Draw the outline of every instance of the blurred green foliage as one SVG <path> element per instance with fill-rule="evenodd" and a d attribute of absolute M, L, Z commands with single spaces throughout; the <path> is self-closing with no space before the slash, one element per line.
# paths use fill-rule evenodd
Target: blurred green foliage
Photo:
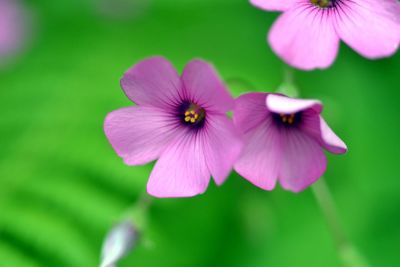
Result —
<path fill-rule="evenodd" d="M 229 81 L 234 95 L 250 90 L 275 91 L 282 82 L 285 66 L 272 52 L 265 42 L 266 33 L 277 14 L 263 12 L 254 8 L 245 0 L 150 0 L 143 10 L 122 18 L 104 16 L 97 8 L 98 0 L 79 0 L 61 1 L 39 0 L 24 2 L 35 12 L 36 30 L 31 47 L 10 67 L 0 73 L 0 265 L 7 267 L 36 267 L 40 266 L 85 267 L 98 265 L 102 239 L 107 231 L 143 193 L 152 166 L 128 167 L 117 157 L 103 134 L 102 125 L 106 113 L 131 104 L 119 87 L 119 79 L 127 68 L 143 58 L 153 55 L 163 55 L 170 59 L 180 71 L 191 58 L 199 57 L 212 61 L 225 79 Z M 221 188 L 212 183 L 204 195 L 188 199 L 156 199 L 151 207 L 145 239 L 132 254 L 123 260 L 120 266 L 222 266 L 333 267 L 340 266 L 334 241 L 310 189 L 300 194 L 286 192 L 279 188 L 272 192 L 265 192 L 255 187 L 234 173 Z M 400 146 L 397 140 L 399 132 L 399 101 L 400 53 L 389 59 L 370 61 L 362 58 L 343 44 L 337 62 L 327 71 L 294 72 L 294 78 L 304 97 L 319 98 L 325 103 L 324 115 L 333 128 L 348 144 L 349 154 L 338 157 L 329 156 L 329 166 L 325 178 L 331 189 L 348 236 L 372 266 L 387 267 L 397 266 L 400 240 L 400 182 L 398 168 Z"/>

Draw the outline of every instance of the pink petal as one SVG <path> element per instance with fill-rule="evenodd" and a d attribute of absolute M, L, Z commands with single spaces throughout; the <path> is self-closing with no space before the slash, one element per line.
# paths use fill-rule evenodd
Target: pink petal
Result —
<path fill-rule="evenodd" d="M 347 152 L 347 147 L 345 143 L 338 137 L 328 125 L 322 117 L 320 117 L 320 123 L 321 129 L 320 127 L 321 134 L 321 138 L 323 141 L 325 148 L 332 152 L 333 153 L 338 154 L 342 154 Z"/>
<path fill-rule="evenodd" d="M 168 144 L 172 137 L 176 135 L 177 130 L 172 120 L 163 111 L 154 108 L 140 107 L 129 107 L 114 111 L 108 114 L 105 120 L 104 127 L 105 133 L 109 141 L 119 156 L 123 158 L 125 163 L 129 165 L 138 165 L 145 164 L 154 160 L 158 157 Z"/>
<path fill-rule="evenodd" d="M 257 127 L 252 129 L 245 134 L 245 145 L 239 160 L 235 163 L 234 168 L 240 175 L 255 185 L 265 190 L 272 190 L 275 186 L 278 176 L 281 160 L 282 153 L 281 149 L 279 132 L 273 124 L 272 117 L 270 116 Z"/>
<path fill-rule="evenodd" d="M 256 127 L 265 120 L 266 116 L 269 112 L 265 104 L 267 93 L 257 93 L 247 93 L 240 96 L 235 100 L 234 114 L 233 118 L 237 128 L 244 133 Z"/>
<path fill-rule="evenodd" d="M 283 11 L 287 10 L 293 6 L 295 1 L 296 0 L 250 0 L 251 4 L 261 9 L 275 11 Z"/>
<path fill-rule="evenodd" d="M 266 105 L 269 110 L 275 113 L 279 113 L 290 114 L 302 111 L 309 109 L 312 109 L 314 112 L 319 114 L 322 110 L 323 107 L 320 101 L 316 100 L 312 100 L 293 98 L 288 97 L 283 95 L 273 94 L 269 94 L 266 99 Z"/>
<path fill-rule="evenodd" d="M 196 134 L 185 133 L 189 135 L 178 135 L 175 141 L 171 143 L 161 156 L 155 165 L 148 182 L 147 187 L 147 192 L 156 197 L 189 197 L 203 193 L 207 188 L 210 178 L 210 173 L 207 167 L 202 143 Z"/>
<path fill-rule="evenodd" d="M 352 48 L 365 57 L 370 58 L 376 58 L 389 56 L 395 53 L 399 46 L 400 42 L 400 3 L 395 0 L 354 0 L 344 2 L 340 5 L 341 7 L 336 16 L 335 25 L 336 30 L 340 37 Z"/>
<path fill-rule="evenodd" d="M 214 69 L 210 64 L 201 60 L 193 60 L 186 65 L 182 75 L 182 79 L 185 90 L 185 96 L 204 108 L 208 111 L 215 111 L 224 113 L 232 109 L 234 104 L 234 100 Z"/>
<path fill-rule="evenodd" d="M 242 148 L 242 137 L 238 132 L 238 131 L 233 124 L 233 122 L 224 115 L 215 115 L 208 117 L 206 128 L 201 134 L 205 150 L 206 161 L 211 174 L 218 185 L 222 184 L 228 176 L 232 169 L 235 162 L 238 158 Z"/>
<path fill-rule="evenodd" d="M 282 137 L 283 158 L 281 168 L 279 174 L 279 180 L 283 188 L 295 192 L 299 192 L 303 190 L 319 179 L 322 176 L 326 169 L 326 158 L 320 145 L 313 138 L 299 130 L 293 129 L 289 129 L 291 130 L 281 131 Z"/>
<path fill-rule="evenodd" d="M 273 51 L 279 56 L 288 64 L 300 69 L 309 70 L 317 68 L 326 68 L 332 64 L 337 54 L 339 43 L 339 39 L 333 26 L 332 17 L 311 7 L 307 4 L 296 1 L 296 6 L 288 10 L 281 15 L 273 25 L 268 38 Z"/>
<path fill-rule="evenodd" d="M 182 86 L 179 75 L 171 64 L 171 63 L 162 57 L 153 57 L 142 61 L 127 71 L 121 80 L 121 85 L 124 91 L 129 98 L 138 105 L 159 107 L 164 108 L 169 108 L 174 105 L 179 101 L 182 88 Z"/>
<path fill-rule="evenodd" d="M 337 154 L 342 154 L 347 152 L 347 147 L 345 143 L 337 136 L 327 124 L 323 118 L 317 114 L 311 112 L 307 112 L 302 114 L 301 130 L 307 133 L 314 138 L 318 142 L 326 149 L 332 153 Z"/>
<path fill-rule="evenodd" d="M 277 180 L 280 162 L 281 154 L 279 133 L 273 124 L 272 117 L 265 104 L 267 94 L 263 93 L 249 93 L 241 96 L 235 101 L 234 120 L 236 125 L 244 134 L 245 144 L 239 160 L 235 164 L 234 168 L 239 174 L 257 186 L 266 190 L 272 190 L 275 186 Z"/>

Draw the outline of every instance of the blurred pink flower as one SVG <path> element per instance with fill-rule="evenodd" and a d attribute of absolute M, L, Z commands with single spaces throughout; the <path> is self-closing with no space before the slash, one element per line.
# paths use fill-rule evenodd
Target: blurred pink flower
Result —
<path fill-rule="evenodd" d="M 158 159 L 150 176 L 147 186 L 148 193 L 157 197 L 188 197 L 203 193 L 207 189 L 211 174 L 218 185 L 222 184 L 228 175 L 241 150 L 241 138 L 232 121 L 226 116 L 226 112 L 233 108 L 235 102 L 219 78 L 212 66 L 201 60 L 192 60 L 185 68 L 181 78 L 170 63 L 162 57 L 154 57 L 144 60 L 127 71 L 121 81 L 122 88 L 129 99 L 135 102 L 137 106 L 123 108 L 110 113 L 106 118 L 104 127 L 106 135 L 117 154 L 123 158 L 125 163 L 129 165 L 140 165 Z"/>
<path fill-rule="evenodd" d="M 389 56 L 395 53 L 400 43 L 400 3 L 396 0 L 250 0 L 253 5 L 262 9 L 273 11 L 280 11 L 284 12 L 273 25 L 268 38 L 274 52 L 280 56 L 286 63 L 297 68 L 307 70 L 329 67 L 335 59 L 338 51 L 340 39 L 364 57 L 372 59 Z"/>
<path fill-rule="evenodd" d="M 291 98 L 282 95 L 262 93 L 247 93 L 237 98 L 234 113 L 234 124 L 244 133 L 245 143 L 242 154 L 234 167 L 237 172 L 255 185 L 265 190 L 272 190 L 278 180 L 284 189 L 296 192 L 303 190 L 320 178 L 326 169 L 326 159 L 322 148 L 336 154 L 346 153 L 347 149 L 346 145 L 335 134 L 320 115 L 323 106 L 318 100 L 307 100 Z"/>
<path fill-rule="evenodd" d="M 23 31 L 24 17 L 23 11 L 18 3 L 20 1 L 14 0 L 0 0 L 0 61 L 4 57 L 6 57 L 16 52 L 20 48 L 22 40 L 23 35 Z"/>

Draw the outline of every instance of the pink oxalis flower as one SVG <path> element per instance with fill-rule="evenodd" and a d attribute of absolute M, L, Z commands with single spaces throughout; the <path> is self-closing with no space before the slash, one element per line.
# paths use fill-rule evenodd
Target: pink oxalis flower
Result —
<path fill-rule="evenodd" d="M 244 133 L 245 143 L 241 156 L 234 167 L 239 174 L 257 186 L 265 190 L 271 190 L 275 187 L 277 180 L 287 190 L 297 192 L 301 191 L 319 179 L 325 171 L 327 163 L 322 147 L 335 154 L 345 153 L 347 149 L 346 145 L 335 134 L 320 115 L 323 106 L 318 100 L 307 100 L 291 98 L 282 95 L 262 93 L 247 93 L 237 98 L 234 113 L 234 121 L 237 127 Z"/>
<path fill-rule="evenodd" d="M 274 52 L 280 56 L 286 63 L 297 68 L 308 70 L 318 68 L 327 68 L 333 63 L 338 51 L 340 39 L 364 57 L 372 59 L 389 56 L 395 53 L 400 43 L 400 3 L 396 0 L 250 0 L 253 5 L 262 9 L 272 11 L 282 11 L 283 13 L 273 25 L 268 37 L 269 42 Z"/>
<path fill-rule="evenodd" d="M 201 60 L 194 60 L 188 63 L 180 77 L 171 64 L 162 57 L 154 57 L 143 61 L 128 70 L 121 81 L 122 88 L 129 99 L 138 105 L 111 112 L 106 118 L 104 127 L 106 135 L 117 154 L 123 158 L 125 163 L 129 165 L 140 165 L 158 159 L 150 176 L 147 186 L 148 193 L 157 197 L 188 197 L 203 193 L 207 189 L 211 174 L 218 185 L 222 184 L 230 172 L 235 161 L 238 157 L 242 146 L 241 138 L 232 121 L 226 116 L 226 112 L 232 109 L 234 105 L 234 101 L 211 65 Z"/>

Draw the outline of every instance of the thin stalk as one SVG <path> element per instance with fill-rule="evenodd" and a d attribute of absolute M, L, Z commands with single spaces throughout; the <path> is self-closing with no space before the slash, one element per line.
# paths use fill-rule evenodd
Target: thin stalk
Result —
<path fill-rule="evenodd" d="M 340 222 L 338 214 L 331 194 L 325 180 L 322 178 L 311 187 L 317 202 L 324 216 L 334 240 L 338 253 L 341 262 L 343 267 L 368 267 L 370 266 L 365 259 L 353 245 L 347 237 Z M 284 73 L 284 81 L 276 92 L 282 93 L 290 97 L 299 97 L 300 93 L 299 88 L 295 85 L 294 80 L 293 69 L 286 67 Z"/>
<path fill-rule="evenodd" d="M 341 224 L 339 221 L 338 214 L 332 198 L 331 194 L 325 181 L 322 176 L 320 180 L 311 187 L 318 204 L 323 214 L 332 233 L 335 243 L 339 247 L 345 245 L 348 241 Z"/>
<path fill-rule="evenodd" d="M 320 180 L 311 187 L 318 204 L 325 218 L 334 240 L 342 266 L 345 267 L 368 267 L 370 266 L 362 255 L 351 242 L 350 242 L 345 233 L 340 222 L 338 214 L 331 194 L 325 181 L 322 177 Z"/>

